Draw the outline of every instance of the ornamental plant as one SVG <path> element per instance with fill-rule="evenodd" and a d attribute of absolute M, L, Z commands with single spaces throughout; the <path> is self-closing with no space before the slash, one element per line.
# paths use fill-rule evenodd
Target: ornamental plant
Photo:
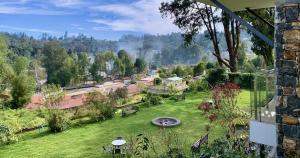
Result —
<path fill-rule="evenodd" d="M 231 83 L 226 83 L 223 85 L 217 85 L 213 87 L 212 92 L 212 96 L 215 103 L 215 109 L 211 111 L 208 115 L 208 117 L 213 123 L 213 121 L 218 124 L 222 126 L 227 127 L 228 131 L 229 136 L 236 136 L 235 133 L 235 127 L 238 125 L 246 125 L 248 122 L 249 116 L 248 118 L 249 114 L 241 110 L 237 104 L 237 98 L 241 91 L 239 86 L 237 84 Z"/>

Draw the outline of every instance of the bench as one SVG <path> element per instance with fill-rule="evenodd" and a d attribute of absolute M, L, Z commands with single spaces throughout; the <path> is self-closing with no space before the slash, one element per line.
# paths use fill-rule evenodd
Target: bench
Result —
<path fill-rule="evenodd" d="M 193 153 L 198 152 L 199 152 L 202 144 L 207 144 L 208 142 L 208 134 L 205 135 L 196 141 L 191 147 L 192 152 L 195 152 Z"/>
<path fill-rule="evenodd" d="M 135 112 L 139 111 L 132 106 L 130 106 L 122 109 L 122 114 L 121 112 L 122 116 L 123 117 L 124 117 L 137 113 Z"/>

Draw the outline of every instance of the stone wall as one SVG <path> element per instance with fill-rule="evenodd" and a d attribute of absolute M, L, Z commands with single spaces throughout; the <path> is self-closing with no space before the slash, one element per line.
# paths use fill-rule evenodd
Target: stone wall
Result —
<path fill-rule="evenodd" d="M 275 24 L 276 31 L 275 35 L 276 65 L 276 71 L 277 79 L 276 77 L 277 93 L 278 99 L 276 107 L 276 117 L 278 140 L 277 155 L 279 158 L 286 157 L 300 157 L 300 127 L 299 123 L 300 119 L 300 53 L 300 0 L 277 0 Z"/>

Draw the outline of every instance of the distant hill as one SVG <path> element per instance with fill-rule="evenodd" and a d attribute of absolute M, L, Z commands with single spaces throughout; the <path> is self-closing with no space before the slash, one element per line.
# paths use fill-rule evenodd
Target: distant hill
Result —
<path fill-rule="evenodd" d="M 116 52 L 122 49 L 126 50 L 130 54 L 132 58 L 142 57 L 149 63 L 153 63 L 156 65 L 185 64 L 196 64 L 202 57 L 206 56 L 210 60 L 216 59 L 210 54 L 213 50 L 211 42 L 205 33 L 197 35 L 194 39 L 194 41 L 190 46 L 186 46 L 180 33 L 174 33 L 166 35 L 144 35 L 142 36 L 126 35 L 121 38 L 117 41 L 103 40 L 99 40 L 92 37 L 89 37 L 82 34 L 81 35 L 69 37 L 67 33 L 61 37 L 55 37 L 44 34 L 38 39 L 28 36 L 23 33 L 14 34 L 2 33 L 4 35 L 8 38 L 10 48 L 17 54 L 27 56 L 39 56 L 44 44 L 49 41 L 57 41 L 70 53 L 75 53 L 88 52 L 93 56 L 97 53 L 108 51 Z M 250 39 L 250 35 L 243 31 L 241 35 L 242 42 L 246 42 L 248 52 L 252 53 L 250 50 L 251 44 Z M 221 51 L 226 55 L 226 44 L 224 38 L 223 33 L 218 33 L 220 40 Z"/>

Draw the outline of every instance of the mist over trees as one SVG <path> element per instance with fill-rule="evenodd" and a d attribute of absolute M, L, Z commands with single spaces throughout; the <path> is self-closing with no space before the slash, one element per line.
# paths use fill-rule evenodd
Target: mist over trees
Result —
<path fill-rule="evenodd" d="M 70 36 L 66 33 L 60 37 L 53 37 L 43 33 L 40 38 L 34 38 L 22 33 L 14 34 L 2 33 L 7 39 L 9 49 L 13 51 L 16 55 L 20 55 L 29 57 L 42 58 L 43 54 L 44 44 L 51 42 L 56 42 L 58 46 L 64 48 L 67 54 L 77 54 L 86 53 L 94 59 L 98 53 L 108 52 L 112 52 L 116 53 L 121 50 L 124 50 L 128 53 L 129 57 L 134 59 L 139 58 L 146 60 L 151 67 L 158 67 L 162 65 L 181 64 L 197 64 L 200 59 L 205 56 L 209 58 L 209 60 L 216 60 L 211 53 L 214 48 L 210 41 L 207 31 L 205 32 L 194 36 L 194 44 L 187 46 L 184 43 L 184 39 L 180 33 L 173 33 L 166 35 L 145 35 L 141 36 L 125 35 L 116 41 L 100 40 L 83 35 L 74 36 Z M 226 56 L 226 42 L 223 33 L 216 32 L 219 39 L 220 50 L 221 54 Z M 249 35 L 243 31 L 241 35 L 247 39 L 250 39 Z"/>

